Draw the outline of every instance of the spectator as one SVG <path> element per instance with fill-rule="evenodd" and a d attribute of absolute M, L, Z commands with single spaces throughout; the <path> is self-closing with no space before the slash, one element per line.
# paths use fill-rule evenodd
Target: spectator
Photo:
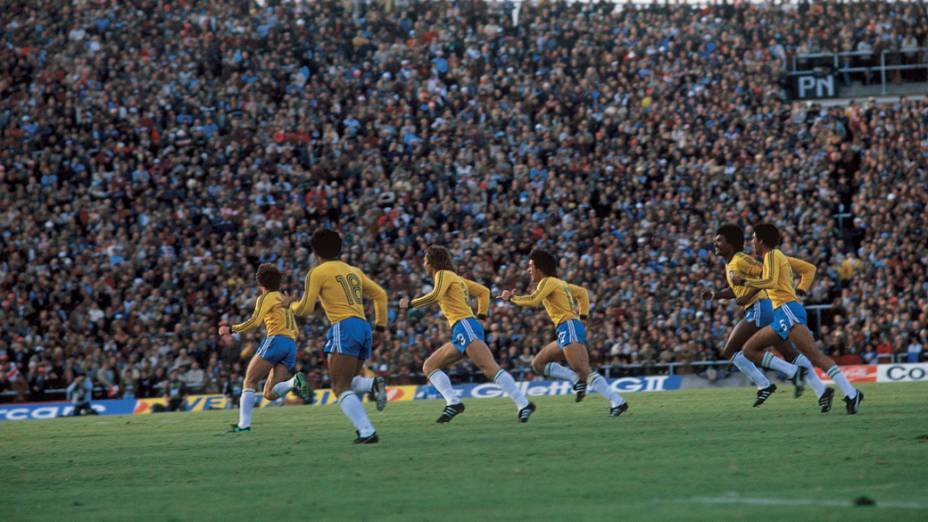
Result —
<path fill-rule="evenodd" d="M 164 383 L 162 387 L 164 390 L 164 398 L 167 402 L 166 411 L 185 411 L 185 403 L 187 392 L 187 384 L 179 377 L 179 373 L 176 369 L 171 371 L 169 380 Z"/>
<path fill-rule="evenodd" d="M 911 342 L 907 348 L 907 361 L 911 363 L 920 362 L 922 353 L 924 346 L 917 338 L 913 336 Z"/>
<path fill-rule="evenodd" d="M 116 396 L 119 391 L 119 375 L 113 363 L 115 362 L 110 358 L 105 358 L 102 366 L 96 371 L 96 380 L 104 389 L 107 397 L 111 398 Z"/>
<path fill-rule="evenodd" d="M 78 374 L 72 383 L 68 386 L 67 393 L 67 399 L 72 405 L 72 409 L 71 416 L 78 416 L 85 412 L 92 415 L 98 414 L 92 407 L 91 403 L 93 386 L 92 380 L 88 378 L 83 374 Z"/>
<path fill-rule="evenodd" d="M 194 393 L 203 393 L 206 383 L 206 373 L 200 367 L 199 363 L 194 360 L 191 364 L 191 368 L 184 374 L 183 379 L 189 392 Z"/>
<path fill-rule="evenodd" d="M 876 334 L 915 334 L 912 324 L 928 322 L 926 235 L 926 100 L 833 107 L 785 103 L 782 64 L 799 50 L 878 49 L 927 39 L 924 6 L 903 2 L 889 10 L 880 2 L 796 6 L 771 3 L 648 6 L 618 9 L 606 3 L 522 2 L 516 24 L 501 3 L 480 4 L 459 23 L 460 10 L 438 3 L 366 3 L 354 15 L 332 2 L 292 2 L 249 13 L 222 1 L 141 10 L 88 1 L 70 5 L 38 0 L 0 9 L 0 235 L 0 347 L 8 354 L 7 381 L 26 401 L 29 363 L 40 347 L 61 347 L 62 382 L 109 365 L 117 385 L 126 365 L 148 360 L 148 379 L 165 370 L 192 368 L 194 360 L 211 375 L 216 353 L 222 383 L 258 334 L 216 339 L 211 331 L 223 314 L 246 316 L 255 297 L 244 281 L 260 262 L 277 262 L 297 290 L 311 262 L 306 240 L 319 226 L 337 227 L 346 239 L 345 258 L 385 285 L 394 300 L 427 287 L 417 269 L 427 243 L 449 246 L 467 275 L 497 289 L 528 286 L 521 267 L 532 246 L 557 247 L 565 279 L 589 287 L 595 304 L 589 324 L 590 359 L 596 364 L 700 361 L 716 357 L 736 306 L 700 303 L 695 297 L 703 286 L 723 283 L 706 234 L 722 222 L 774 219 L 786 235 L 785 250 L 822 268 L 809 296 L 813 303 L 841 302 L 847 314 Z M 376 371 L 415 383 L 428 350 L 449 336 L 436 314 L 394 317 Z M 552 339 L 542 316 L 493 303 L 488 343 L 498 357 L 537 349 Z M 318 342 L 324 327 L 316 318 L 303 328 L 310 352 L 299 357 L 305 368 L 322 368 Z M 844 283 L 836 266 L 842 258 L 860 260 Z M 842 335 L 848 353 L 866 349 L 853 332 Z M 140 377 L 140 391 L 164 395 Z M 905 358 L 909 339 L 892 349 Z"/>

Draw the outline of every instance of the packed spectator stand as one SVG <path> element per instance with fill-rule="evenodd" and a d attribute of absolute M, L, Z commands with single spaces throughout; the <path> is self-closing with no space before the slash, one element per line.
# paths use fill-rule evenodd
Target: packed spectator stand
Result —
<path fill-rule="evenodd" d="M 919 44 L 928 48 L 928 20 L 925 2 L 618 6 L 612 3 L 348 2 L 67 1 L 37 0 L 6 4 L 0 14 L 0 387 L 4 400 L 46 400 L 81 375 L 91 376 L 101 396 L 161 396 L 174 369 L 192 392 L 220 392 L 240 375 L 260 330 L 222 344 L 215 331 L 220 319 L 242 320 L 253 311 L 256 265 L 275 262 L 287 273 L 289 293 L 299 296 L 311 259 L 307 241 L 317 227 L 334 227 L 346 236 L 345 258 L 381 283 L 391 296 L 391 320 L 386 340 L 369 367 L 399 383 L 416 381 L 426 354 L 449 339 L 448 325 L 431 309 L 397 317 L 396 300 L 423 293 L 430 285 L 420 264 L 426 244 L 451 247 L 459 272 L 493 288 L 530 290 L 524 259 L 533 246 L 546 246 L 561 256 L 561 277 L 590 289 L 594 305 L 588 325 L 592 361 L 614 373 L 660 371 L 659 363 L 713 361 L 738 314 L 735 303 L 702 302 L 701 290 L 723 285 L 723 263 L 712 254 L 711 239 L 719 223 L 773 221 L 786 231 L 784 251 L 816 263 L 820 274 L 806 302 L 828 305 L 817 328 L 822 349 L 844 361 L 923 360 L 928 337 L 928 104 L 924 99 L 877 104 L 867 99 L 828 108 L 787 101 L 784 63 L 797 51 Z M 489 343 L 503 365 L 530 379 L 529 355 L 553 338 L 553 326 L 544 314 L 494 302 L 486 327 Z M 320 313 L 304 325 L 299 366 L 323 380 L 324 319 Z"/>

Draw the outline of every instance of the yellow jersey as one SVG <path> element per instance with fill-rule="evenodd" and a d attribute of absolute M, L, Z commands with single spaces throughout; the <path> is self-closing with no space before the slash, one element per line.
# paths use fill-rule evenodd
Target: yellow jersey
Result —
<path fill-rule="evenodd" d="M 474 297 L 477 302 L 477 314 L 481 317 L 485 317 L 489 309 L 490 293 L 488 288 L 480 284 L 462 277 L 449 270 L 439 270 L 434 273 L 434 286 L 431 292 L 426 295 L 413 299 L 409 305 L 415 308 L 420 308 L 437 302 L 442 314 L 449 322 L 452 328 L 457 321 L 475 316 L 470 305 L 470 297 Z"/>
<path fill-rule="evenodd" d="M 757 268 L 753 269 L 751 273 L 742 274 L 745 276 L 744 286 L 766 290 L 774 308 L 778 308 L 784 304 L 793 301 L 798 301 L 794 279 L 794 274 L 799 274 L 801 279 L 798 288 L 806 292 L 810 288 L 816 272 L 815 266 L 799 259 L 787 256 L 778 249 L 774 249 L 765 253 L 764 260 L 758 279 Z"/>
<path fill-rule="evenodd" d="M 726 265 L 726 279 L 736 299 L 741 298 L 753 290 L 752 288 L 742 285 L 734 285 L 732 282 L 732 276 L 736 273 L 741 274 L 745 277 L 760 277 L 762 270 L 762 264 L 743 252 L 737 252 Z M 761 290 L 754 295 L 744 307 L 746 309 L 752 306 L 756 301 L 769 298 L 765 290 Z"/>
<path fill-rule="evenodd" d="M 585 288 L 568 283 L 555 277 L 544 277 L 538 284 L 535 291 L 531 295 L 511 297 L 510 302 L 517 305 L 529 307 L 543 304 L 547 313 L 556 326 L 565 321 L 587 316 L 589 312 L 589 294 Z"/>
<path fill-rule="evenodd" d="M 238 333 L 249 330 L 258 326 L 264 321 L 267 336 L 283 335 L 296 340 L 298 335 L 298 329 L 292 312 L 281 304 L 282 297 L 279 291 L 272 291 L 258 297 L 252 317 L 243 323 L 231 325 L 231 332 Z"/>
<path fill-rule="evenodd" d="M 385 327 L 387 319 L 387 294 L 379 285 L 371 280 L 358 268 L 338 260 L 327 260 L 322 262 L 308 272 L 304 284 L 304 294 L 299 302 L 291 303 L 290 308 L 296 315 L 305 316 L 314 312 L 316 301 L 320 301 L 330 323 L 334 324 L 350 317 L 354 317 L 366 320 L 363 298 L 372 299 L 374 306 L 374 326 Z"/>

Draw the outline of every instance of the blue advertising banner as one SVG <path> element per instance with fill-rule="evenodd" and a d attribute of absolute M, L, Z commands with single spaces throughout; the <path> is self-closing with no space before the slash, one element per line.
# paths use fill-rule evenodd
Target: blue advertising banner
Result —
<path fill-rule="evenodd" d="M 682 380 L 680 376 L 647 376 L 643 377 L 627 377 L 607 380 L 612 388 L 620 393 L 662 391 L 675 390 L 680 389 Z M 519 387 L 527 397 L 569 395 L 573 393 L 572 384 L 566 381 L 526 381 L 517 383 Z M 494 383 L 485 383 L 475 384 L 468 383 L 453 386 L 460 399 L 470 399 L 503 397 L 505 393 Z M 441 399 L 440 394 L 430 385 L 419 386 L 415 400 L 434 399 Z M 595 393 L 592 389 L 587 393 Z"/>
<path fill-rule="evenodd" d="M 11 420 L 47 419 L 71 415 L 73 408 L 69 402 L 49 402 L 43 403 L 0 405 L 0 421 Z M 681 387 L 682 378 L 678 376 L 647 376 L 608 379 L 611 387 L 622 393 L 645 391 L 656 391 L 675 390 Z M 153 404 L 165 403 L 163 398 L 154 399 L 94 400 L 91 406 L 101 415 L 126 415 L 151 413 Z M 517 384 L 528 397 L 568 395 L 573 393 L 571 383 L 564 381 L 526 381 Z M 439 395 L 431 385 L 419 386 L 388 386 L 389 401 L 440 399 Z M 462 399 L 497 398 L 505 395 L 495 383 L 476 384 L 464 384 L 453 386 Z M 186 411 L 202 411 L 224 409 L 232 406 L 226 397 L 218 395 L 187 396 Z M 330 389 L 316 390 L 316 405 L 334 404 L 335 398 Z M 267 406 L 266 401 L 262 401 L 260 407 Z"/>
<path fill-rule="evenodd" d="M 45 402 L 47 403 L 23 404 L 8 404 L 0 405 L 0 421 L 10 420 L 47 419 L 71 415 L 73 408 L 71 402 Z M 93 409 L 100 415 L 128 415 L 132 414 L 136 404 L 136 399 L 124 399 L 122 400 L 101 400 L 92 402 Z"/>

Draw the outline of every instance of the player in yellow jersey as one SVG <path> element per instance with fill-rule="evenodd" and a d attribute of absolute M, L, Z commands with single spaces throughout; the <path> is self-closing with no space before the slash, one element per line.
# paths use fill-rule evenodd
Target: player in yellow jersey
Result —
<path fill-rule="evenodd" d="M 336 231 L 324 229 L 313 234 L 311 246 L 320 262 L 306 275 L 304 293 L 301 300 L 290 305 L 290 310 L 297 315 L 304 316 L 313 313 L 317 299 L 321 304 L 331 325 L 327 333 L 324 351 L 327 355 L 327 365 L 331 378 L 333 391 L 343 412 L 357 429 L 355 444 L 370 444 L 379 442 L 378 434 L 372 425 L 356 393 L 373 393 L 378 410 L 383 410 L 388 400 L 383 377 L 366 378 L 361 376 L 365 359 L 370 358 L 373 342 L 373 334 L 364 312 L 364 297 L 372 299 L 374 306 L 374 324 L 379 336 L 386 328 L 387 314 L 387 294 L 380 286 L 368 278 L 360 269 L 338 260 L 342 247 L 342 239 Z"/>
<path fill-rule="evenodd" d="M 290 379 L 290 374 L 296 363 L 296 341 L 298 330 L 293 315 L 282 302 L 282 296 L 279 292 L 282 276 L 277 267 L 271 264 L 261 264 L 257 270 L 256 279 L 260 293 L 252 317 L 247 321 L 229 327 L 223 320 L 219 328 L 219 336 L 226 336 L 232 333 L 240 333 L 258 327 L 263 321 L 266 329 L 266 338 L 252 358 L 246 371 L 240 401 L 239 422 L 232 425 L 230 432 L 245 432 L 250 431 L 252 411 L 255 401 L 255 394 L 258 382 L 267 377 L 263 394 L 267 400 L 275 400 L 286 395 L 291 390 L 297 390 L 301 397 L 307 398 L 309 389 L 303 374 L 298 372 Z"/>
<path fill-rule="evenodd" d="M 577 382 L 579 378 L 610 402 L 610 416 L 617 417 L 628 410 L 628 405 L 621 395 L 612 389 L 604 378 L 591 368 L 586 347 L 586 330 L 579 317 L 588 313 L 589 301 L 586 290 L 557 278 L 557 259 L 546 251 L 536 249 L 529 254 L 528 271 L 530 278 L 537 286 L 531 295 L 515 296 L 513 291 L 503 291 L 500 298 L 520 306 L 531 307 L 543 305 L 556 327 L 557 341 L 544 347 L 533 362 L 534 368 L 543 367 L 545 375 Z M 566 358 L 571 370 L 555 362 Z M 583 306 L 576 305 L 578 295 Z"/>
<path fill-rule="evenodd" d="M 399 303 L 402 312 L 411 305 L 416 308 L 438 304 L 442 313 L 451 325 L 452 340 L 439 348 L 423 363 L 423 370 L 430 382 L 446 401 L 446 406 L 436 422 L 441 423 L 449 422 L 466 408 L 457 396 L 444 369 L 461 360 L 466 355 L 489 378 L 502 388 L 516 404 L 518 422 L 527 422 L 536 408 L 518 388 L 513 377 L 499 366 L 486 343 L 482 325 L 474 316 L 469 300 L 471 294 L 477 298 L 479 315 L 485 319 L 489 306 L 489 289 L 455 274 L 450 252 L 442 246 L 429 246 L 425 254 L 424 268 L 435 283 L 432 291 L 428 294 L 410 301 L 404 297 Z"/>
<path fill-rule="evenodd" d="M 856 414 L 863 399 L 863 394 L 852 386 L 832 359 L 819 351 L 815 346 L 813 337 L 806 324 L 806 313 L 796 294 L 793 278 L 793 272 L 787 257 L 779 250 L 780 234 L 777 228 L 771 224 L 763 223 L 754 227 L 753 243 L 755 252 L 763 256 L 764 261 L 761 278 L 748 278 L 743 274 L 736 274 L 731 278 L 734 285 L 744 285 L 766 291 L 773 303 L 774 309 L 773 322 L 756 333 L 744 344 L 743 351 L 747 357 L 758 363 L 773 356 L 764 352 L 764 347 L 774 345 L 781 339 L 791 341 L 797 349 L 810 359 L 814 365 L 824 370 L 841 389 L 845 395 L 847 414 Z M 773 365 L 773 367 L 788 374 L 790 364 L 780 360 L 785 371 Z"/>
<path fill-rule="evenodd" d="M 745 312 L 743 320 L 739 321 L 732 330 L 722 351 L 722 355 L 727 358 L 743 373 L 755 383 L 757 390 L 754 408 L 762 405 L 777 388 L 756 365 L 747 358 L 741 350 L 743 345 L 753 334 L 773 322 L 773 306 L 765 291 L 732 284 L 731 277 L 737 273 L 760 276 L 762 271 L 762 265 L 743 252 L 744 232 L 738 225 L 726 224 L 718 228 L 714 239 L 715 253 L 726 260 L 726 272 L 727 286 L 722 290 L 705 292 L 702 297 L 706 300 L 735 298 Z M 782 341 L 775 348 L 786 358 L 807 369 L 807 380 L 820 399 L 826 392 L 825 387 L 817 377 L 808 358 L 794 350 L 790 342 Z M 789 257 L 789 263 L 802 278 L 799 287 L 804 292 L 810 288 L 816 271 L 814 265 L 795 258 Z M 802 394 L 802 372 L 795 372 L 796 397 Z M 831 401 L 827 400 L 829 410 Z M 833 389 L 829 395 L 833 398 Z"/>

